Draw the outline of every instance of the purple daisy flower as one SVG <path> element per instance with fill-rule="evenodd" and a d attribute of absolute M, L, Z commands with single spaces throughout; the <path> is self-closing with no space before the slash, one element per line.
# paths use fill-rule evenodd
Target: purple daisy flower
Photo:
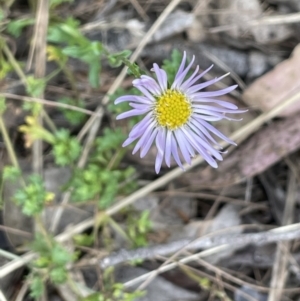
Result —
<path fill-rule="evenodd" d="M 154 142 L 157 148 L 157 153 L 155 163 L 155 172 L 159 173 L 164 158 L 168 167 L 170 168 L 171 156 L 175 159 L 176 163 L 183 169 L 183 165 L 180 158 L 179 149 L 184 160 L 191 165 L 191 159 L 197 152 L 214 168 L 218 167 L 216 160 L 223 160 L 221 153 L 222 148 L 213 137 L 212 134 L 226 141 L 231 144 L 236 145 L 233 141 L 228 138 L 208 122 L 224 119 L 237 120 L 224 115 L 227 113 L 242 113 L 246 110 L 238 110 L 237 106 L 228 102 L 216 99 L 215 97 L 227 94 L 235 89 L 238 85 L 234 85 L 227 88 L 211 92 L 199 92 L 203 89 L 221 80 L 224 76 L 198 84 L 195 83 L 206 74 L 213 66 L 198 75 L 199 67 L 198 65 L 194 72 L 189 78 L 185 79 L 194 61 L 194 55 L 190 63 L 186 68 L 186 53 L 184 52 L 182 61 L 173 83 L 169 87 L 166 72 L 156 64 L 153 65 L 153 70 L 156 75 L 157 80 L 143 74 L 140 78 L 133 81 L 133 85 L 142 92 L 143 96 L 129 95 L 119 97 L 115 100 L 115 104 L 128 101 L 130 105 L 133 109 L 117 116 L 117 120 L 133 116 L 142 115 L 146 116 L 134 126 L 129 134 L 129 136 L 123 144 L 123 148 L 136 140 L 139 140 L 133 150 L 133 154 L 140 150 L 140 154 L 141 158 L 145 156 Z"/>

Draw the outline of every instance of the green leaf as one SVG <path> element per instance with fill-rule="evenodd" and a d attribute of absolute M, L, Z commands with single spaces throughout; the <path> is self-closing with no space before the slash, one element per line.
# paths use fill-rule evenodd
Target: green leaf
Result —
<path fill-rule="evenodd" d="M 26 215 L 30 216 L 35 215 L 41 213 L 44 207 L 45 203 L 53 199 L 54 195 L 46 191 L 44 187 L 43 179 L 38 175 L 31 175 L 29 178 L 29 182 L 24 188 L 17 190 L 13 198 L 17 205 L 22 206 L 22 212 Z"/>
<path fill-rule="evenodd" d="M 167 59 L 163 61 L 162 69 L 163 69 L 166 71 L 168 78 L 169 83 L 172 83 L 174 80 L 180 65 L 182 60 L 182 53 L 176 49 L 174 49 L 171 54 L 171 60 L 167 60 Z"/>
<path fill-rule="evenodd" d="M 100 60 L 99 58 L 94 61 L 94 62 L 89 64 L 89 71 L 88 76 L 91 87 L 96 88 L 99 86 L 100 80 L 100 73 L 101 69 Z"/>
<path fill-rule="evenodd" d="M 3 179 L 6 180 L 16 180 L 21 174 L 21 170 L 19 168 L 12 166 L 8 166 L 8 165 L 4 167 L 3 172 Z"/>
<path fill-rule="evenodd" d="M 60 5 L 64 3 L 72 3 L 75 1 L 73 0 L 50 0 L 50 8 L 53 9 Z"/>
<path fill-rule="evenodd" d="M 79 21 L 73 18 L 69 18 L 62 23 L 52 23 L 48 28 L 48 32 L 47 39 L 49 42 L 58 43 L 67 43 L 70 45 L 74 45 L 78 44 L 85 43 L 88 41 L 82 34 L 79 29 Z"/>
<path fill-rule="evenodd" d="M 33 276 L 29 283 L 30 283 L 30 296 L 37 299 L 42 296 L 45 290 L 45 286 L 43 281 L 41 277 L 38 275 L 34 275 L 36 276 Z"/>
<path fill-rule="evenodd" d="M 27 78 L 27 82 L 26 91 L 29 95 L 33 97 L 37 97 L 43 93 L 45 89 L 46 85 L 46 83 L 45 79 L 38 79 L 33 76 L 28 76 Z"/>
<path fill-rule="evenodd" d="M 63 113 L 66 119 L 73 125 L 77 125 L 81 123 L 85 118 L 85 114 L 80 112 L 69 109 L 64 108 L 60 108 L 60 109 Z M 58 101 L 65 104 L 76 106 L 79 108 L 84 108 L 85 106 L 85 104 L 83 100 L 81 99 L 75 99 L 68 97 L 63 97 L 58 100 Z"/>
<path fill-rule="evenodd" d="M 61 284 L 65 282 L 66 282 L 67 278 L 68 278 L 68 274 L 65 268 L 63 267 L 54 267 L 50 272 L 49 276 L 51 281 L 55 284 Z"/>
<path fill-rule="evenodd" d="M 95 142 L 96 150 L 96 156 L 107 157 L 109 158 L 107 159 L 111 159 L 112 153 L 122 146 L 121 145 L 126 137 L 124 133 L 121 128 L 112 129 L 108 128 L 105 128 L 104 131 L 103 135 L 100 137 L 96 138 Z"/>
<path fill-rule="evenodd" d="M 4 20 L 5 16 L 5 15 L 4 11 L 0 8 L 0 22 L 2 22 Z"/>
<path fill-rule="evenodd" d="M 10 72 L 14 70 L 13 66 L 3 58 L 2 58 L 0 62 L 0 79 L 4 79 L 7 75 Z"/>
<path fill-rule="evenodd" d="M 76 235 L 75 236 L 74 234 L 73 239 L 77 245 L 82 246 L 91 246 L 94 242 L 94 235 L 80 234 Z"/>
<path fill-rule="evenodd" d="M 58 166 L 63 166 L 74 163 L 75 161 L 79 156 L 81 152 L 81 146 L 79 142 L 76 138 L 77 137 L 71 137 L 69 131 L 66 129 L 61 129 L 54 133 L 54 138 L 55 140 L 53 144 L 53 148 L 52 152 L 54 156 L 55 162 Z"/>
<path fill-rule="evenodd" d="M 23 19 L 19 19 L 12 21 L 9 22 L 7 26 L 7 31 L 16 38 L 20 36 L 22 31 L 24 27 L 31 25 L 35 23 L 35 20 L 32 18 L 25 18 Z"/>
<path fill-rule="evenodd" d="M 81 301 L 105 301 L 105 297 L 100 293 L 94 293 L 82 299 L 79 300 Z"/>
<path fill-rule="evenodd" d="M 6 101 L 5 97 L 0 96 L 0 114 L 3 114 L 5 112 L 6 108 Z"/>
<path fill-rule="evenodd" d="M 98 203 L 98 207 L 102 210 L 107 208 L 113 202 L 116 195 L 118 191 L 118 177 L 113 171 L 112 173 L 108 172 L 107 171 L 107 175 L 109 175 L 109 177 L 108 181 L 103 180 L 103 178 L 101 179 L 104 183 L 106 182 L 107 183 L 100 197 L 100 199 Z M 101 175 L 102 178 L 104 174 L 103 172 Z"/>
<path fill-rule="evenodd" d="M 125 59 L 126 59 L 131 55 L 131 51 L 129 50 L 123 50 L 123 51 L 116 53 L 108 55 L 108 58 L 107 56 L 110 65 L 113 67 L 117 67 L 121 66 Z M 127 60 L 129 63 L 129 65 L 132 64 Z"/>
<path fill-rule="evenodd" d="M 68 251 L 58 244 L 56 244 L 51 251 L 51 259 L 53 264 L 59 266 L 64 266 L 68 263 L 72 261 L 72 257 Z"/>

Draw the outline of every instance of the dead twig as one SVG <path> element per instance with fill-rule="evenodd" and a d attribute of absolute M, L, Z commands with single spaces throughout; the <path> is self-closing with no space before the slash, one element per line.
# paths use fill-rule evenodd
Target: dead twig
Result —
<path fill-rule="evenodd" d="M 158 256 L 165 256 L 176 252 L 182 249 L 188 250 L 199 249 L 208 249 L 225 245 L 228 247 L 236 246 L 237 248 L 244 247 L 250 244 L 257 246 L 265 245 L 272 242 L 283 241 L 287 241 L 298 238 L 300 237 L 300 223 L 291 226 L 281 227 L 272 230 L 259 233 L 243 234 L 225 234 L 220 235 L 219 231 L 216 233 L 205 235 L 196 240 L 190 239 L 184 239 L 167 244 L 133 250 L 122 250 L 114 254 L 100 260 L 99 264 L 101 268 L 105 268 L 129 261 L 140 259 L 144 260 L 156 258 Z"/>
<path fill-rule="evenodd" d="M 280 241 L 287 241 L 295 239 L 299 239 L 300 235 L 300 223 L 282 227 L 281 227 L 265 232 L 250 234 L 235 235 L 229 236 L 224 236 L 208 237 L 202 238 L 197 241 L 193 242 L 195 248 L 210 248 L 206 250 L 196 254 L 191 255 L 181 259 L 176 262 L 171 263 L 151 272 L 147 273 L 125 283 L 124 286 L 129 287 L 133 286 L 147 279 L 153 275 L 157 275 L 175 268 L 180 263 L 186 263 L 191 262 L 204 257 L 213 255 L 219 252 L 227 249 L 232 247 L 232 244 L 242 247 L 252 244 L 259 246 Z M 261 290 L 269 291 L 269 288 L 262 287 Z"/>
<path fill-rule="evenodd" d="M 272 272 L 272 277 L 270 286 L 271 290 L 268 297 L 268 301 L 280 301 L 282 298 L 282 294 L 286 279 L 288 274 L 287 265 L 289 256 L 290 242 L 279 242 L 277 245 L 275 260 Z M 293 214 L 296 198 L 296 192 L 297 186 L 296 177 L 294 173 L 290 169 L 290 174 L 288 188 L 287 197 L 283 214 L 282 225 L 287 225 L 293 223 Z"/>
<path fill-rule="evenodd" d="M 76 111 L 89 115 L 97 115 L 97 117 L 101 116 L 96 114 L 98 113 L 93 112 L 93 111 L 81 108 L 71 105 L 44 99 L 40 98 L 24 96 L 8 93 L 0 93 L 0 96 L 2 96 L 6 98 L 12 99 L 29 102 L 34 102 L 42 104 L 48 106 L 56 107 Z"/>

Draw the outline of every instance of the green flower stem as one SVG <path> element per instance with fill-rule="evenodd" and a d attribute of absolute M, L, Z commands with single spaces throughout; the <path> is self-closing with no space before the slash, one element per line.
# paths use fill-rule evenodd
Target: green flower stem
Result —
<path fill-rule="evenodd" d="M 15 168 L 20 169 L 20 167 L 17 159 L 16 154 L 12 145 L 11 140 L 9 136 L 5 125 L 3 120 L 3 116 L 4 115 L 0 114 L 0 130 L 2 133 L 3 137 L 8 153 L 11 162 Z"/>
<path fill-rule="evenodd" d="M 125 153 L 126 153 L 126 150 L 123 148 L 121 148 L 117 150 L 112 157 L 107 166 L 108 171 L 109 170 L 111 170 L 115 167 L 117 167 L 123 158 Z"/>
<path fill-rule="evenodd" d="M 43 118 L 45 122 L 49 127 L 52 132 L 56 132 L 57 130 L 56 126 L 47 113 L 43 108 L 41 111 L 41 113 Z"/>
<path fill-rule="evenodd" d="M 7 57 L 10 63 L 13 67 L 16 72 L 22 81 L 23 82 L 27 85 L 27 79 L 24 73 L 19 64 L 11 52 L 8 46 L 7 45 L 5 40 L 1 39 L 0 41 L 3 51 Z"/>
<path fill-rule="evenodd" d="M 27 79 L 23 71 L 13 55 L 10 50 L 6 43 L 2 38 L 0 41 L 0 44 L 11 65 L 12 65 L 15 71 L 24 84 L 27 85 Z M 42 108 L 42 113 L 45 120 L 52 131 L 55 131 L 56 129 L 55 125 L 52 121 L 47 112 Z M 57 72 L 54 72 L 56 73 L 52 75 L 55 76 Z"/>
<path fill-rule="evenodd" d="M 53 244 L 47 231 L 45 228 L 40 214 L 37 214 L 34 219 L 35 221 L 35 231 L 36 233 L 40 232 L 44 237 L 50 250 L 53 248 Z"/>

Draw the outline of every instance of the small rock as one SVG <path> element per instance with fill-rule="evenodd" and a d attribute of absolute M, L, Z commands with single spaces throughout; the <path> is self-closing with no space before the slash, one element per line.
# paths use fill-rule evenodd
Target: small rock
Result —
<path fill-rule="evenodd" d="M 187 30 L 186 30 L 189 40 L 193 42 L 199 42 L 203 41 L 206 37 L 205 29 L 204 28 L 200 18 L 194 18 L 191 24 Z"/>
<path fill-rule="evenodd" d="M 234 38 L 238 38 L 248 33 L 252 34 L 256 42 L 263 44 L 276 43 L 285 40 L 290 37 L 293 33 L 289 25 L 287 24 L 266 25 L 266 24 L 259 25 L 255 25 L 251 24 L 251 21 L 261 18 L 263 15 L 262 7 L 259 0 L 223 0 L 219 2 L 219 7 L 226 10 L 230 11 L 230 14 L 220 14 L 218 17 L 218 21 L 220 26 L 233 26 L 226 32 Z M 269 11 L 268 16 L 271 15 Z"/>
<path fill-rule="evenodd" d="M 145 289 L 146 295 L 134 300 L 139 301 L 151 301 L 155 300 L 164 301 L 191 301 L 195 300 L 195 301 L 199 300 L 199 294 L 184 289 L 177 286 L 166 280 L 160 276 L 156 276 L 149 284 Z M 116 269 L 116 281 L 124 283 L 125 282 L 140 276 L 144 274 L 150 272 L 142 268 L 125 266 L 127 267 L 121 267 Z M 136 289 L 139 284 L 135 287 Z"/>
<path fill-rule="evenodd" d="M 258 301 L 267 301 L 269 295 L 261 293 L 248 286 L 245 285 L 241 287 L 241 288 L 236 290 L 234 296 L 234 301 L 248 301 L 247 295 Z"/>
<path fill-rule="evenodd" d="M 194 15 L 180 10 L 178 10 L 169 15 L 164 22 L 160 27 L 155 33 L 153 36 L 152 40 L 157 42 L 173 36 L 177 34 L 181 33 L 188 29 L 193 23 L 194 19 Z"/>
<path fill-rule="evenodd" d="M 300 66 L 300 43 L 295 48 L 290 58 L 280 63 L 272 70 L 259 78 L 244 91 L 243 99 L 247 104 L 253 108 L 259 109 L 265 112 L 273 108 L 281 102 L 291 97 L 300 91 L 299 85 L 300 71 L 299 64 Z M 282 112 L 280 116 L 288 116 L 300 111 L 300 104 L 299 100 Z"/>

